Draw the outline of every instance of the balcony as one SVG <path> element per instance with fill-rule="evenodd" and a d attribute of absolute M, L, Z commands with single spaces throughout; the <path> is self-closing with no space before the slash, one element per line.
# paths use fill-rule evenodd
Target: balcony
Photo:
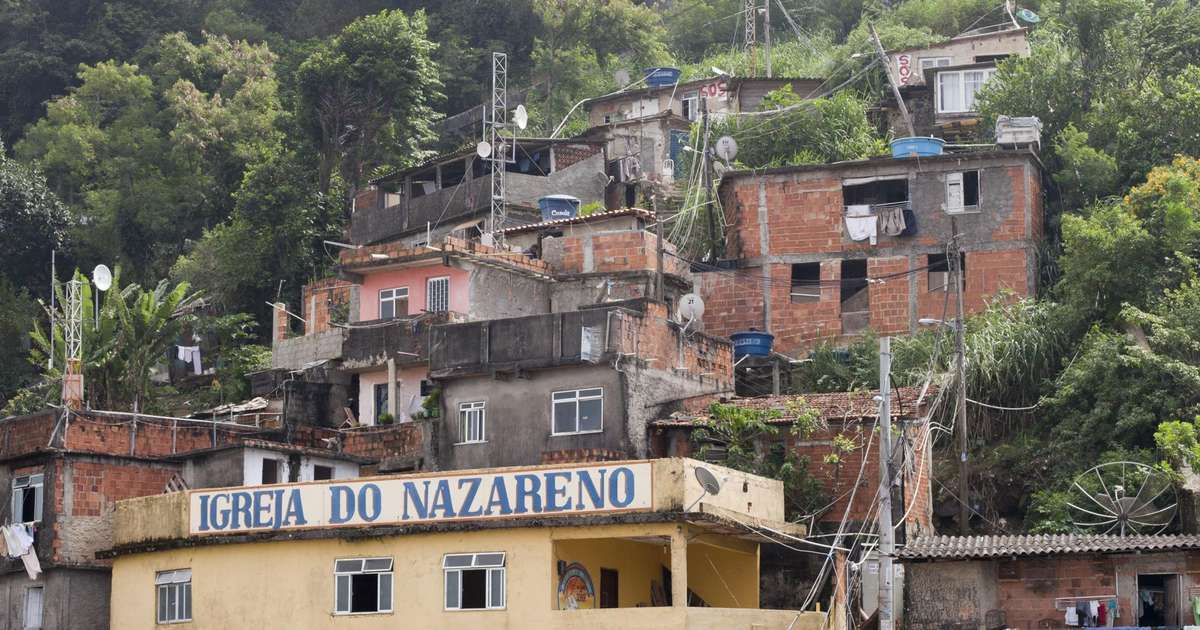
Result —
<path fill-rule="evenodd" d="M 430 339 L 430 376 L 441 377 L 482 373 L 498 370 L 532 369 L 599 361 L 605 356 L 609 335 L 615 335 L 621 320 L 609 315 L 616 310 L 605 308 L 434 327 Z"/>
<path fill-rule="evenodd" d="M 398 366 L 423 364 L 429 360 L 429 343 L 431 331 L 436 325 L 455 321 L 462 316 L 454 313 L 436 313 L 401 319 L 391 319 L 356 322 L 351 325 L 343 345 L 342 364 L 344 368 L 352 370 L 376 367 L 393 359 Z"/>

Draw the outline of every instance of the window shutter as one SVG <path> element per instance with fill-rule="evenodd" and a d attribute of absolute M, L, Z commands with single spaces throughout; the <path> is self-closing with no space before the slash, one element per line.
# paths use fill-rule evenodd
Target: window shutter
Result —
<path fill-rule="evenodd" d="M 958 213 L 962 212 L 964 206 L 963 187 L 963 178 L 962 173 L 948 173 L 946 176 L 946 204 L 945 208 L 947 213 Z"/>

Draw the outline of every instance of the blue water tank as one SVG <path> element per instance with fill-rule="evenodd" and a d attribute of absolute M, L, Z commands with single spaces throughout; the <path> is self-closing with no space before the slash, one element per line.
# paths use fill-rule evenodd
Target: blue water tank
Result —
<path fill-rule="evenodd" d="M 772 334 L 760 331 L 745 331 L 731 334 L 729 338 L 733 341 L 735 358 L 747 355 L 769 357 L 772 351 L 774 337 Z"/>
<path fill-rule="evenodd" d="M 543 221 L 548 221 L 560 219 L 567 219 L 576 217 L 579 211 L 581 202 L 578 198 L 567 195 L 558 194 L 541 197 L 538 201 L 539 207 Z"/>
<path fill-rule="evenodd" d="M 654 67 L 644 69 L 647 85 L 650 87 L 662 87 L 674 85 L 678 82 L 681 74 L 681 70 L 673 67 Z"/>
<path fill-rule="evenodd" d="M 890 144 L 893 158 L 901 158 L 913 156 L 924 157 L 942 155 L 945 141 L 935 137 L 907 137 L 895 139 Z"/>

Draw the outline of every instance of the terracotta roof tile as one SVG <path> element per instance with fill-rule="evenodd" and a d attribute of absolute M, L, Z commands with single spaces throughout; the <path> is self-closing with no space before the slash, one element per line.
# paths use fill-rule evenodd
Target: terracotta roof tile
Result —
<path fill-rule="evenodd" d="M 1145 535 L 1129 536 L 1107 535 L 1044 534 L 1038 535 L 973 536 L 934 536 L 917 538 L 897 553 L 899 558 L 918 560 L 999 558 L 1017 556 L 1031 556 L 1078 553 L 1116 553 L 1140 551 L 1160 551 L 1200 549 L 1200 535 Z"/>

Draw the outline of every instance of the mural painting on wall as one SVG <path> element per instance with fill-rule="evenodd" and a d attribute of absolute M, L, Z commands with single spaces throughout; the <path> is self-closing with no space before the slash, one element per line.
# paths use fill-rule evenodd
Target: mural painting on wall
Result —
<path fill-rule="evenodd" d="M 578 563 L 570 563 L 562 574 L 558 588 L 558 601 L 560 610 L 590 609 L 595 608 L 595 593 L 591 577 L 586 568 Z"/>

